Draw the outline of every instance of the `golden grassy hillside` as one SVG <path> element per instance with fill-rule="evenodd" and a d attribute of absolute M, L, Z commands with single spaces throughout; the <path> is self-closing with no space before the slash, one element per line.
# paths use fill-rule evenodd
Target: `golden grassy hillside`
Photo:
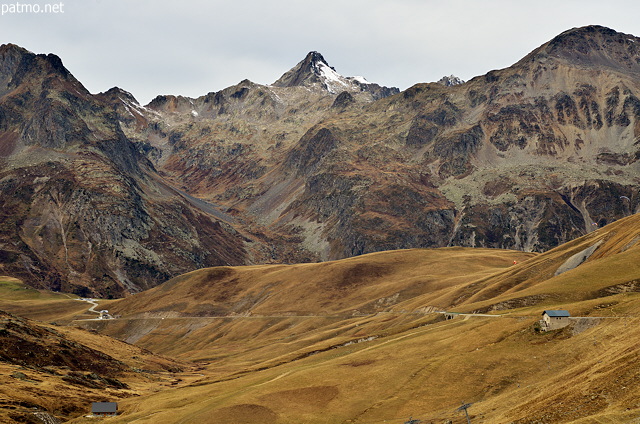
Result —
<path fill-rule="evenodd" d="M 640 326 L 640 216 L 631 216 L 543 254 L 483 249 L 453 248 L 383 252 L 340 261 L 314 264 L 211 268 L 188 273 L 149 291 L 105 304 L 120 319 L 74 323 L 184 361 L 194 361 L 200 369 L 197 373 L 173 374 L 180 384 L 139 381 L 135 397 L 120 398 L 121 417 L 109 420 L 114 423 L 341 423 L 403 423 L 411 417 L 427 423 L 466 423 L 465 416 L 455 409 L 463 402 L 473 402 L 469 411 L 473 423 L 614 423 L 640 420 L 640 348 L 637 344 Z M 26 312 L 55 320 L 54 314 L 45 315 L 47 302 L 60 302 L 59 295 L 19 292 L 16 283 L 3 287 L 15 297 L 6 304 L 24 303 Z M 544 309 L 567 308 L 576 318 L 568 328 L 547 333 L 536 333 L 534 326 Z M 90 423 L 93 419 L 78 417 L 72 423 Z M 448 321 L 442 310 L 458 314 Z M 62 312 L 68 320 L 77 312 Z M 69 298 L 70 305 L 82 304 Z"/>
<path fill-rule="evenodd" d="M 316 264 L 227 267 L 199 270 L 174 279 L 154 289 L 111 303 L 108 310 L 123 318 L 110 322 L 93 322 L 87 325 L 104 333 L 145 347 L 157 352 L 187 359 L 207 360 L 251 353 L 251 361 L 257 364 L 262 361 L 277 362 L 293 357 L 306 354 L 308 350 L 324 349 L 336 344 L 345 343 L 364 334 L 354 323 L 354 319 L 371 319 L 377 314 L 397 310 L 403 312 L 389 322 L 394 326 L 401 321 L 412 322 L 416 317 L 424 318 L 426 313 L 449 306 L 441 300 L 455 288 L 512 266 L 514 260 L 523 260 L 535 256 L 529 253 L 483 249 L 446 248 L 442 249 L 381 252 L 345 260 Z M 380 332 L 390 326 L 384 320 Z"/>
<path fill-rule="evenodd" d="M 404 423 L 410 416 L 431 423 L 466 423 L 464 415 L 454 410 L 463 402 L 473 402 L 470 412 L 473 423 L 600 423 L 629 422 L 640 417 L 640 371 L 638 337 L 640 318 L 640 216 L 631 216 L 544 254 L 455 248 L 385 252 L 323 264 L 205 269 L 186 274 L 159 287 L 110 304 L 122 319 L 89 323 L 92 328 L 176 357 L 195 360 L 204 368 L 200 380 L 189 385 L 123 401 L 120 422 L 189 423 Z M 578 318 L 566 329 L 540 334 L 533 329 L 543 309 L 565 308 Z M 450 321 L 436 311 L 488 313 L 493 316 L 460 314 Z"/>
<path fill-rule="evenodd" d="M 39 323 L 0 311 L 0 422 L 40 423 L 42 417 L 56 417 L 64 421 L 89 413 L 92 402 L 127 398 L 148 392 L 150 386 L 160 387 L 176 384 L 175 373 L 187 376 L 190 366 L 154 354 L 141 348 L 123 343 L 112 338 L 72 327 L 65 327 Z"/>
<path fill-rule="evenodd" d="M 195 271 L 173 279 L 158 287 L 113 303 L 110 307 L 112 311 L 126 317 L 153 316 L 217 316 L 240 315 L 328 315 L 363 313 L 373 313 L 387 309 L 392 305 L 427 294 L 436 303 L 442 293 L 481 277 L 492 275 L 498 270 L 511 267 L 514 260 L 520 261 L 533 257 L 530 253 L 489 249 L 443 248 L 381 252 L 338 261 L 293 265 L 273 265 L 211 268 Z"/>
<path fill-rule="evenodd" d="M 274 367 L 243 373 L 228 372 L 225 377 L 206 377 L 190 386 L 121 402 L 124 416 L 112 422 L 195 423 L 199 422 L 242 423 L 402 423 L 411 416 L 430 422 L 444 423 L 447 418 L 461 424 L 464 418 L 453 410 L 462 402 L 474 402 L 471 412 L 474 423 L 632 422 L 626 420 L 639 414 L 637 379 L 638 372 L 637 319 L 605 321 L 580 333 L 572 329 L 541 335 L 531 330 L 532 319 L 473 317 L 442 322 L 381 336 L 377 339 L 318 352 Z M 214 361 L 204 373 L 210 375 L 219 372 Z"/>

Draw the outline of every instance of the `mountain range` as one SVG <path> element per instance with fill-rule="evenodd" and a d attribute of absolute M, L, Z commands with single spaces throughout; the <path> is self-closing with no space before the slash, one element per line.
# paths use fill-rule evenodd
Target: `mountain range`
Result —
<path fill-rule="evenodd" d="M 118 297 L 150 288 L 188 271 L 211 266 L 328 261 L 391 249 L 454 246 L 499 248 L 543 252 L 638 211 L 640 140 L 640 38 L 595 25 L 567 30 L 511 66 L 466 81 L 447 77 L 437 83 L 418 84 L 404 91 L 371 83 L 362 77 L 343 77 L 317 52 L 312 52 L 270 86 L 249 81 L 195 98 L 163 94 L 142 107 L 131 94 L 119 88 L 91 95 L 54 54 L 35 54 L 9 43 L 0 48 L 0 272 L 20 278 L 33 286 L 81 294 Z"/>

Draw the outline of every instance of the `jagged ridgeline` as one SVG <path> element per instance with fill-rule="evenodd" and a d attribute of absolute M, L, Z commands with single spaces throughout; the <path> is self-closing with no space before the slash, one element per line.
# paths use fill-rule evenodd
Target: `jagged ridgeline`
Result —
<path fill-rule="evenodd" d="M 638 211 L 640 140 L 640 38 L 596 25 L 566 31 L 511 66 L 464 82 L 450 75 L 435 83 L 418 84 L 402 92 L 355 77 L 343 77 L 317 52 L 312 52 L 270 86 L 249 81 L 195 98 L 166 95 L 142 107 L 130 93 L 117 88 L 93 96 L 51 55 L 36 55 L 11 44 L 0 47 L 0 194 L 3 204 L 0 228 L 0 259 L 4 273 L 56 289 L 116 296 L 154 286 L 175 275 L 206 266 L 298 262 L 344 258 L 369 252 L 414 247 L 465 246 L 544 251 Z"/>

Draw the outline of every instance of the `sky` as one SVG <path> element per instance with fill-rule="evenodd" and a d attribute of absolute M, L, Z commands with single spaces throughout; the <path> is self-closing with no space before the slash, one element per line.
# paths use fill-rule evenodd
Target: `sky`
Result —
<path fill-rule="evenodd" d="M 594 24 L 606 26 L 617 31 L 640 36 L 640 3 L 636 0 L 541 0 L 533 1 L 511 0 L 319 0 L 315 1 L 297 0 L 78 0 L 15 2 L 0 0 L 0 44 L 15 43 L 35 53 L 53 53 L 60 56 L 66 68 L 94 94 L 117 86 L 132 93 L 143 105 L 162 93 L 195 97 L 221 90 L 245 79 L 269 85 L 304 58 L 309 51 L 318 51 L 343 76 L 363 76 L 369 81 L 405 89 L 417 83 L 436 81 L 446 75 L 456 75 L 464 80 L 512 65 L 531 51 L 567 29 Z"/>

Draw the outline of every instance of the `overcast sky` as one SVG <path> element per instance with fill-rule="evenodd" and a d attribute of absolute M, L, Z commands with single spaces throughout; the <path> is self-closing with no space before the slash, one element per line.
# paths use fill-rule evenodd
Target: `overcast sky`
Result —
<path fill-rule="evenodd" d="M 510 66 L 535 48 L 567 29 L 594 24 L 606 26 L 621 32 L 640 36 L 640 2 L 636 0 L 539 0 L 535 1 L 507 0 L 317 0 L 212 0 L 66 0 L 30 2 L 42 9 L 48 4 L 57 6 L 58 13 L 6 13 L 0 17 L 0 43 L 14 43 L 36 53 L 56 53 L 67 67 L 91 92 L 98 93 L 116 85 L 132 93 L 143 105 L 159 94 L 178 94 L 195 97 L 233 85 L 246 78 L 261 84 L 270 84 L 301 60 L 311 50 L 319 51 L 338 72 L 346 76 L 362 75 L 370 81 L 405 89 L 418 82 L 432 82 L 452 73 L 466 80 L 491 70 Z M 0 5 L 5 11 L 17 3 L 0 0 Z"/>

